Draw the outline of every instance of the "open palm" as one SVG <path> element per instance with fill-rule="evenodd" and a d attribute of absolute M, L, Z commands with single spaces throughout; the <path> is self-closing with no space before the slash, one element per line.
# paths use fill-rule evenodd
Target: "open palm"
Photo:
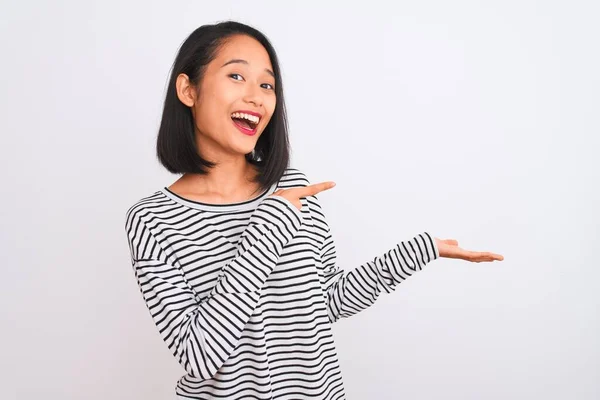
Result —
<path fill-rule="evenodd" d="M 440 257 L 460 259 L 472 262 L 486 262 L 501 261 L 505 258 L 501 255 L 489 252 L 485 252 L 471 251 L 460 248 L 457 241 L 453 239 L 448 239 L 444 240 L 435 238 L 436 244 L 438 248 Z"/>

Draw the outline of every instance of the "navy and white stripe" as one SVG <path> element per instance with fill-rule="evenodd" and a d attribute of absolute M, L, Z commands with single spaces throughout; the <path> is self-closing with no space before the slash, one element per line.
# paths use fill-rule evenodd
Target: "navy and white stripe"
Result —
<path fill-rule="evenodd" d="M 196 399 L 345 399 L 343 384 L 330 324 L 340 318 L 350 316 L 372 305 L 382 291 L 392 292 L 398 284 L 439 256 L 433 238 L 426 232 L 397 245 L 372 261 L 346 271 L 336 264 L 336 252 L 332 235 L 316 195 L 301 199 L 302 211 L 282 196 L 270 196 L 275 190 L 309 185 L 307 178 L 300 170 L 289 168 L 278 183 L 260 196 L 247 202 L 223 205 L 211 205 L 184 199 L 165 188 L 139 201 L 127 211 L 126 228 L 135 275 L 145 302 L 162 338 L 187 373 L 177 382 L 176 392 L 181 398 Z"/>

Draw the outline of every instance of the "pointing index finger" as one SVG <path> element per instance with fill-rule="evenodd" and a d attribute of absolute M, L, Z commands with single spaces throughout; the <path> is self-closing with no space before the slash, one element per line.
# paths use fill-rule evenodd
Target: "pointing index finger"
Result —
<path fill-rule="evenodd" d="M 325 182 L 309 185 L 303 188 L 303 196 L 311 196 L 321 192 L 332 188 L 336 185 L 335 182 L 329 181 L 330 182 Z"/>

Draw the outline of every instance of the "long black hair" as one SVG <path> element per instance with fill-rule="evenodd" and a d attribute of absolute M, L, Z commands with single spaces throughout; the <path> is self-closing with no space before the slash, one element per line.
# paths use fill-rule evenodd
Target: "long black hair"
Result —
<path fill-rule="evenodd" d="M 182 73 L 188 76 L 192 84 L 198 87 L 208 64 L 215 58 L 218 50 L 228 37 L 241 34 L 249 36 L 261 43 L 269 55 L 275 77 L 276 106 L 273 115 L 257 142 L 254 151 L 245 155 L 247 161 L 256 167 L 258 171 L 256 179 L 260 184 L 261 190 L 266 190 L 281 178 L 289 163 L 290 156 L 287 119 L 280 68 L 276 52 L 266 36 L 253 27 L 234 21 L 226 21 L 215 24 L 201 26 L 191 33 L 181 46 L 173 64 L 165 98 L 161 122 L 157 139 L 157 155 L 160 162 L 169 172 L 181 174 L 186 173 L 207 174 L 215 164 L 201 157 L 197 151 L 194 119 L 190 108 L 181 102 L 177 96 L 176 83 L 178 75 Z"/>

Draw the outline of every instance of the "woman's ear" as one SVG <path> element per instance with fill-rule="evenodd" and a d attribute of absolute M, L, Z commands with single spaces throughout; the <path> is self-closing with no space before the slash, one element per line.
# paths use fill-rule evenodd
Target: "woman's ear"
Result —
<path fill-rule="evenodd" d="M 193 107 L 195 100 L 195 89 L 187 75 L 182 73 L 178 75 L 176 82 L 176 87 L 177 95 L 180 101 L 184 104 L 189 107 Z"/>

